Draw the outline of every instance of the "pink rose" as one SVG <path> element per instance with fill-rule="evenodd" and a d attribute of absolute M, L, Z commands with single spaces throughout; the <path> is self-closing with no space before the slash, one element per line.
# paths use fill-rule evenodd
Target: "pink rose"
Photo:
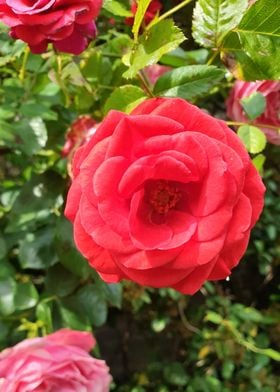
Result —
<path fill-rule="evenodd" d="M 264 186 L 240 139 L 223 121 L 215 119 L 194 106 L 179 98 L 157 98 L 144 101 L 129 115 L 112 110 L 99 126 L 92 138 L 76 152 L 73 162 L 74 179 L 68 194 L 65 214 L 74 223 L 74 238 L 78 248 L 105 281 L 112 282 L 128 279 L 143 285 L 158 287 L 170 287 L 187 294 L 195 293 L 206 280 L 225 279 L 239 262 L 247 247 L 251 229 L 257 221 L 263 207 Z"/>
<path fill-rule="evenodd" d="M 33 53 L 41 53 L 46 50 L 48 43 L 52 43 L 56 49 L 60 51 L 77 55 L 86 49 L 90 41 L 96 37 L 96 28 L 93 20 L 98 14 L 103 0 L 41 0 L 35 1 L 13 0 L 0 0 L 0 21 L 11 27 L 10 35 L 15 39 L 20 39 L 26 42 Z"/>
<path fill-rule="evenodd" d="M 154 64 L 152 65 L 146 66 L 144 69 L 145 74 L 150 84 L 154 85 L 160 76 L 173 69 L 171 67 L 165 66 L 158 64 Z"/>
<path fill-rule="evenodd" d="M 249 122 L 258 126 L 265 134 L 269 142 L 280 146 L 280 81 L 264 81 L 252 82 L 236 81 L 231 91 L 228 99 L 226 103 L 227 107 L 227 113 L 228 117 L 237 122 Z M 266 108 L 264 113 L 252 121 L 249 120 L 244 111 L 240 102 L 242 98 L 248 97 L 255 92 L 259 92 L 266 98 Z M 279 127 L 279 130 L 263 126 L 264 125 Z"/>
<path fill-rule="evenodd" d="M 95 359 L 88 354 L 95 344 L 95 340 L 89 332 L 74 331 L 66 329 L 62 329 L 45 337 L 39 338 L 27 339 L 11 348 L 9 348 L 0 353 L 0 392 L 108 392 L 111 379 L 109 369 L 103 360 Z"/>

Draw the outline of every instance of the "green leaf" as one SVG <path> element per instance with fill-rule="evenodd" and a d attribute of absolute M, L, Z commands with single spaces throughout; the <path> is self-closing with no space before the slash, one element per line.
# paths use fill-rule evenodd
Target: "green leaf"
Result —
<path fill-rule="evenodd" d="M 184 35 L 171 19 L 163 20 L 158 23 L 145 32 L 139 39 L 139 42 L 135 46 L 130 53 L 123 61 L 130 64 L 130 68 L 122 75 L 126 78 L 133 78 L 139 70 L 143 69 L 145 66 L 157 63 L 163 54 L 167 53 L 177 48 L 185 39 Z"/>
<path fill-rule="evenodd" d="M 75 275 L 81 278 L 86 279 L 90 274 L 92 270 L 89 266 L 88 263 L 76 249 L 73 240 L 73 229 L 71 223 L 63 217 L 57 221 L 57 225 L 55 231 L 55 243 L 56 251 L 59 257 L 61 264 Z"/>
<path fill-rule="evenodd" d="M 189 378 L 186 373 L 186 371 L 184 367 L 181 363 L 177 362 L 176 362 L 169 364 L 164 367 L 164 378 L 166 382 L 172 385 L 180 386 L 184 386 L 188 384 Z"/>
<path fill-rule="evenodd" d="M 18 147 L 26 154 L 30 156 L 36 153 L 40 150 L 46 145 L 47 139 L 47 130 L 45 125 L 43 121 L 40 117 L 35 117 L 31 119 L 25 119 L 15 124 L 15 128 L 14 130 L 19 140 Z M 38 113 L 33 112 L 33 116 Z"/>
<path fill-rule="evenodd" d="M 137 10 L 134 19 L 134 23 L 132 29 L 133 35 L 134 33 L 135 40 L 137 39 L 139 31 L 141 25 L 145 14 L 152 0 L 137 0 Z"/>
<path fill-rule="evenodd" d="M 210 91 L 212 87 L 216 86 L 219 81 L 224 77 L 224 71 L 214 66 L 199 65 L 180 67 L 166 73 L 158 79 L 154 88 L 154 93 L 159 96 L 176 97 L 181 97 L 185 99 L 193 99 L 205 94 Z"/>
<path fill-rule="evenodd" d="M 127 9 L 124 5 L 116 0 L 105 0 L 103 4 L 103 8 L 107 11 L 111 13 L 116 16 L 128 17 L 133 16 L 132 12 Z"/>
<path fill-rule="evenodd" d="M 222 377 L 226 380 L 229 380 L 232 376 L 233 372 L 235 368 L 234 362 L 233 362 L 229 360 L 225 360 L 223 363 L 221 373 L 222 373 Z"/>
<path fill-rule="evenodd" d="M 261 173 L 263 172 L 263 168 L 266 158 L 263 154 L 259 154 L 253 158 L 252 161 L 252 162 L 257 170 L 259 170 L 257 171 Z"/>
<path fill-rule="evenodd" d="M 7 261 L 5 260 L 1 260 L 0 276 L 0 280 L 5 280 L 6 278 L 14 276 L 16 272 L 15 271 L 14 267 Z"/>
<path fill-rule="evenodd" d="M 164 54 L 161 58 L 161 64 L 168 65 L 174 67 L 179 67 L 188 65 L 203 64 L 206 62 L 209 53 L 207 49 L 199 49 L 188 51 L 183 50 L 182 48 L 178 47 L 178 48 L 166 54 Z"/>
<path fill-rule="evenodd" d="M 77 330 L 90 330 L 90 326 L 87 319 L 76 310 L 78 309 L 73 309 L 69 308 L 63 304 L 59 304 L 59 311 L 61 315 L 62 321 L 63 326 L 66 327 Z"/>
<path fill-rule="evenodd" d="M 57 262 L 57 256 L 55 252 L 53 241 L 54 241 L 54 232 L 52 227 L 46 227 L 48 228 L 41 229 L 34 233 L 27 233 L 26 237 L 20 242 L 19 251 L 19 260 L 22 268 L 43 269 L 49 267 Z"/>
<path fill-rule="evenodd" d="M 2 235 L 1 234 L 0 232 L 0 260 L 4 258 L 5 257 L 7 252 L 7 248 L 6 243 Z"/>
<path fill-rule="evenodd" d="M 37 304 L 39 296 L 37 291 L 35 287 L 32 282 L 28 282 L 24 283 L 18 283 L 17 285 L 15 299 L 15 309 L 18 310 L 23 310 L 28 309 L 33 307 Z"/>
<path fill-rule="evenodd" d="M 208 311 L 205 318 L 206 321 L 209 321 L 215 324 L 220 324 L 222 321 L 223 320 L 220 314 L 217 313 L 212 311 Z"/>
<path fill-rule="evenodd" d="M 10 277 L 8 277 L 8 278 L 0 280 L 0 313 L 4 316 L 5 316 L 12 314 L 15 310 L 15 308 L 14 299 L 16 291 L 16 282 Z"/>
<path fill-rule="evenodd" d="M 255 154 L 259 153 L 264 150 L 264 149 L 266 145 L 266 138 L 263 132 L 258 128 L 254 126 L 248 125 L 242 125 L 238 130 L 237 134 L 240 137 L 249 153 Z"/>
<path fill-rule="evenodd" d="M 4 347 L 8 346 L 7 345 L 7 336 L 9 332 L 9 328 L 8 327 L 4 322 L 0 321 L 0 342 L 4 343 Z"/>
<path fill-rule="evenodd" d="M 81 310 L 83 314 L 87 316 L 91 324 L 97 327 L 103 325 L 107 318 L 107 305 L 102 290 L 98 289 L 96 285 L 92 284 L 85 286 L 79 290 L 75 296 L 75 302 Z"/>
<path fill-rule="evenodd" d="M 225 37 L 222 47 L 222 57 L 225 63 L 237 78 L 248 80 L 279 79 L 280 75 L 280 27 L 279 20 L 280 0 L 257 0 L 248 10 L 237 27 Z"/>
<path fill-rule="evenodd" d="M 122 286 L 120 283 L 116 284 L 113 283 L 109 284 L 105 284 L 105 295 L 107 300 L 111 305 L 121 309 L 122 303 Z"/>
<path fill-rule="evenodd" d="M 253 94 L 240 100 L 241 104 L 249 119 L 252 120 L 258 117 L 265 111 L 266 105 L 266 100 L 262 93 L 256 92 L 253 93 Z"/>
<path fill-rule="evenodd" d="M 165 317 L 163 317 L 161 318 L 153 319 L 151 323 L 151 326 L 154 332 L 158 333 L 163 331 L 166 327 L 168 323 L 169 319 Z"/>
<path fill-rule="evenodd" d="M 83 86 L 87 84 L 87 83 L 82 74 L 80 69 L 76 63 L 72 62 L 71 62 L 64 67 L 61 74 L 61 79 L 65 80 L 69 80 L 70 83 L 76 86 Z"/>
<path fill-rule="evenodd" d="M 32 128 L 37 139 L 38 144 L 41 148 L 45 147 L 46 144 L 48 139 L 47 130 L 46 126 L 42 118 L 38 117 L 33 117 L 29 122 L 30 127 Z"/>
<path fill-rule="evenodd" d="M 75 288 L 79 285 L 79 278 L 66 269 L 62 265 L 58 264 L 49 269 L 46 276 L 45 282 L 46 288 L 50 293 L 61 297 L 66 296 L 72 293 Z"/>
<path fill-rule="evenodd" d="M 15 141 L 14 129 L 11 125 L 0 119 L 0 146 L 3 145 L 11 145 L 13 141 L 14 143 Z"/>
<path fill-rule="evenodd" d="M 224 36 L 233 28 L 238 25 L 248 5 L 248 0 L 197 0 L 193 15 L 193 36 L 196 42 L 205 47 L 218 48 Z"/>
<path fill-rule="evenodd" d="M 105 116 L 108 112 L 108 111 L 112 109 L 122 111 L 128 113 L 139 103 L 147 97 L 142 89 L 136 86 L 132 85 L 125 85 L 119 87 L 115 89 L 111 95 L 110 95 L 105 103 L 104 110 Z"/>
<path fill-rule="evenodd" d="M 41 103 L 30 101 L 27 103 L 22 104 L 20 108 L 19 109 L 20 113 L 24 116 L 32 119 L 34 118 L 38 119 L 39 118 L 42 122 L 42 119 L 47 120 L 57 119 L 57 113 L 56 113 L 49 108 L 49 103 L 45 102 Z M 38 98 L 42 101 L 42 97 Z"/>
<path fill-rule="evenodd" d="M 89 80 L 97 85 L 102 84 L 107 86 L 111 84 L 112 78 L 112 64 L 110 60 L 104 56 L 103 56 L 101 52 L 94 52 L 87 60 L 82 70 L 83 75 Z"/>
<path fill-rule="evenodd" d="M 54 210 L 61 206 L 63 200 L 60 193 L 62 189 L 61 179 L 55 172 L 48 172 L 43 175 L 38 176 L 34 176 L 22 186 L 21 190 L 13 204 L 12 210 L 9 216 L 9 223 L 6 229 L 7 233 L 15 232 L 19 230 L 24 230 L 28 228 L 34 228 L 36 223 L 39 221 L 41 222 L 50 218 Z"/>
<path fill-rule="evenodd" d="M 37 305 L 36 310 L 36 315 L 37 319 L 43 321 L 44 325 L 44 326 L 46 329 L 47 333 L 51 333 L 53 329 L 52 316 L 52 302 L 44 300 L 43 300 Z"/>

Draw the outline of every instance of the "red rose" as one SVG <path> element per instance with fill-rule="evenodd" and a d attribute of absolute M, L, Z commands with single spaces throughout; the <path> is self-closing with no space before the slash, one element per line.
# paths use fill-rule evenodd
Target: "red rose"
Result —
<path fill-rule="evenodd" d="M 195 293 L 206 280 L 224 279 L 238 263 L 246 249 L 252 227 L 256 222 L 263 207 L 264 186 L 243 145 L 235 133 L 222 121 L 213 118 L 194 106 L 181 99 L 155 98 L 143 102 L 129 115 L 114 110 L 109 113 L 90 140 L 75 153 L 73 164 L 74 179 L 69 191 L 65 214 L 74 224 L 74 236 L 77 247 L 106 282 L 115 282 L 126 278 L 143 285 L 158 287 L 170 287 L 187 294 Z"/>
<path fill-rule="evenodd" d="M 227 116 L 237 122 L 250 122 L 259 126 L 260 128 L 265 134 L 269 142 L 280 146 L 280 119 L 279 115 L 280 111 L 280 81 L 267 81 L 251 82 L 237 81 L 230 93 L 229 98 L 226 103 L 227 105 Z M 252 121 L 247 118 L 240 102 L 242 98 L 248 97 L 255 92 L 259 92 L 266 98 L 266 108 L 263 114 Z M 269 127 L 261 126 L 262 124 L 272 126 L 278 127 L 278 130 Z"/>
<path fill-rule="evenodd" d="M 162 8 L 162 5 L 160 0 L 152 0 L 149 6 L 148 7 L 144 17 L 144 21 L 146 25 L 150 23 L 153 20 L 157 13 L 159 13 Z M 133 0 L 132 3 L 131 7 L 131 11 L 135 16 L 137 9 L 137 4 L 135 0 Z M 129 25 L 133 25 L 134 21 L 134 17 L 128 17 L 130 18 L 126 18 L 125 23 Z"/>
<path fill-rule="evenodd" d="M 0 21 L 11 27 L 10 35 L 15 39 L 20 39 L 26 42 L 33 53 L 41 53 L 46 50 L 48 43 L 52 43 L 57 50 L 78 55 L 87 47 L 89 42 L 96 36 L 96 28 L 93 20 L 98 14 L 103 0 L 41 0 L 28 2 L 23 0 L 0 0 Z"/>

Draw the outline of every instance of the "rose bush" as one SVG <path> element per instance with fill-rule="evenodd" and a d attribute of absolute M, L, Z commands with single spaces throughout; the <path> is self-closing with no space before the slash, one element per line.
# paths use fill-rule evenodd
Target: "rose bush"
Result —
<path fill-rule="evenodd" d="M 122 279 L 130 279 L 140 284 L 158 287 L 168 286 L 184 293 L 192 294 L 197 291 L 206 280 L 226 279 L 233 267 L 237 265 L 247 246 L 251 229 L 257 220 L 263 207 L 264 186 L 245 149 L 236 134 L 221 121 L 213 118 L 194 106 L 181 99 L 155 98 L 141 104 L 129 115 L 115 111 L 111 111 L 88 143 L 76 151 L 73 163 L 74 179 L 69 191 L 65 214 L 74 224 L 74 236 L 77 247 L 106 282 L 116 282 Z"/>
<path fill-rule="evenodd" d="M 34 2 L 27 2 L 23 0 L 0 0 L 0 21 L 11 27 L 10 34 L 15 39 L 20 39 L 26 42 L 33 53 L 41 53 L 46 50 L 48 43 L 52 43 L 57 50 L 78 55 L 87 47 L 90 40 L 94 39 L 96 34 L 96 28 L 93 20 L 98 14 L 103 0 L 84 0 L 80 1 L 74 0 L 41 0 Z"/>
<path fill-rule="evenodd" d="M 48 336 L 41 338 L 28 339 L 18 344 L 11 348 L 4 350 L 0 355 L 0 391 L 3 392 L 59 392 L 105 392 L 109 391 L 109 385 L 111 381 L 111 377 L 109 373 L 109 369 L 103 360 L 99 360 L 92 357 L 87 353 L 95 346 L 95 341 L 90 333 L 65 329 L 62 329 Z"/>
<path fill-rule="evenodd" d="M 280 81 L 266 81 L 252 82 L 236 81 L 230 93 L 227 103 L 227 116 L 237 122 L 249 122 L 240 102 L 243 98 L 247 97 L 256 92 L 262 93 L 266 100 L 266 108 L 264 113 L 251 122 L 253 124 L 257 124 L 259 127 L 265 134 L 269 142 L 280 145 L 280 132 L 275 129 L 263 126 L 260 125 L 264 124 L 270 126 L 277 126 L 280 130 Z"/>

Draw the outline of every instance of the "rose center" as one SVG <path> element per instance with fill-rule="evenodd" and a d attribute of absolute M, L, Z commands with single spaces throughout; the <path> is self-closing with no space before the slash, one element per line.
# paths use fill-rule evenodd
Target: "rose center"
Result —
<path fill-rule="evenodd" d="M 149 202 L 152 206 L 155 211 L 160 214 L 167 214 L 169 210 L 175 208 L 176 205 L 181 198 L 182 195 L 180 189 L 174 185 L 169 183 L 168 181 L 162 180 L 158 180 L 152 184 L 149 194 L 148 199 Z"/>

